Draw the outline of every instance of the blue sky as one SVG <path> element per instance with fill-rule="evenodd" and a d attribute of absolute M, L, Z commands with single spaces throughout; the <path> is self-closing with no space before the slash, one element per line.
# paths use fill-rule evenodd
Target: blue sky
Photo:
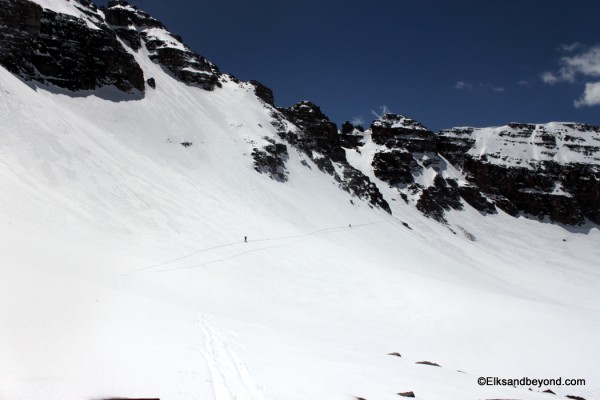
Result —
<path fill-rule="evenodd" d="M 314 101 L 336 123 L 355 119 L 367 126 L 384 109 L 415 118 L 434 130 L 455 126 L 487 126 L 516 122 L 578 121 L 600 125 L 600 82 L 600 53 L 600 1 L 512 0 L 461 1 L 347 0 L 296 1 L 272 0 L 238 1 L 139 0 L 131 2 L 161 20 L 175 33 L 182 35 L 186 44 L 218 65 L 221 70 L 244 80 L 257 79 L 273 89 L 278 106 L 287 106 L 304 99 Z"/>

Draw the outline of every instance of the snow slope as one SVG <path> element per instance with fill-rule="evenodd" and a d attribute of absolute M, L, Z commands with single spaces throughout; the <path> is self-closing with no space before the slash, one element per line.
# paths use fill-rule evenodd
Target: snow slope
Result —
<path fill-rule="evenodd" d="M 156 90 L 149 89 L 144 99 L 109 101 L 110 94 L 78 96 L 50 88 L 33 88 L 0 68 L 0 399 L 98 399 L 111 397 L 160 397 L 161 399 L 398 399 L 397 392 L 414 391 L 418 399 L 553 398 L 540 392 L 549 387 L 562 396 L 575 393 L 588 399 L 600 398 L 600 233 L 595 226 L 578 229 L 513 218 L 503 214 L 483 217 L 470 207 L 460 212 L 448 213 L 448 228 L 393 199 L 398 195 L 380 185 L 394 212 L 391 217 L 342 191 L 309 160 L 289 146 L 289 182 L 279 183 L 253 170 L 252 149 L 268 143 L 264 138 L 280 141 L 270 123 L 270 109 L 255 97 L 253 86 L 228 80 L 212 93 L 181 84 L 150 61 L 144 49 L 135 54 L 147 77 L 156 78 Z M 477 377 L 586 378 L 586 386 L 482 387 L 477 384 Z M 416 364 L 417 361 L 437 362 L 442 368 Z M 387 355 L 400 351 L 402 358 Z"/>

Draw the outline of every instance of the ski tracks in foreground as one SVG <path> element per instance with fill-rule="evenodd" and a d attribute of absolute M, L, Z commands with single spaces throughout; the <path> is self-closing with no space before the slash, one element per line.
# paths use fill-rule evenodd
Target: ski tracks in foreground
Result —
<path fill-rule="evenodd" d="M 215 400 L 265 400 L 262 390 L 254 384 L 250 374 L 248 370 L 234 349 L 242 347 L 236 342 L 232 335 L 218 326 L 219 325 L 209 319 L 205 316 L 200 315 L 197 322 L 199 329 L 203 336 L 204 344 L 201 348 L 201 352 L 205 359 L 209 369 L 211 377 Z"/>

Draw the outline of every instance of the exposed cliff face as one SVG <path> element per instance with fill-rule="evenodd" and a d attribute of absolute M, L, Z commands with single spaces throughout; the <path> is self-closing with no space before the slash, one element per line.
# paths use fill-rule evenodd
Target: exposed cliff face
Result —
<path fill-rule="evenodd" d="M 102 86 L 113 85 L 123 91 L 144 90 L 144 79 L 142 70 L 131 55 L 122 47 L 113 31 L 103 22 L 103 18 L 94 5 L 86 1 L 73 1 L 70 6 L 73 15 L 45 9 L 30 0 L 0 0 L 0 65 L 27 80 L 32 80 L 42 83 L 49 83 L 59 87 L 75 91 L 82 90 L 92 90 Z"/>
<path fill-rule="evenodd" d="M 325 157 L 322 158 L 315 156 L 310 158 L 323 160 L 318 164 L 320 168 L 330 173 L 334 172 L 332 162 L 341 162 L 345 161 L 345 154 L 342 148 L 340 138 L 337 132 L 337 127 L 335 123 L 331 122 L 318 106 L 308 101 L 302 101 L 282 111 L 292 122 L 303 130 L 297 137 L 298 145 L 311 156 L 315 152 Z"/>
<path fill-rule="evenodd" d="M 381 181 L 396 189 L 405 201 L 413 204 L 426 215 L 443 222 L 445 212 L 452 209 L 461 210 L 466 203 L 484 214 L 496 213 L 498 208 L 514 216 L 521 214 L 539 219 L 571 225 L 581 224 L 588 220 L 599 224 L 600 204 L 600 128 L 583 124 L 555 123 L 541 125 L 513 124 L 496 128 L 453 128 L 435 134 L 419 123 L 403 116 L 387 114 L 374 121 L 366 132 L 362 133 L 347 126 L 339 132 L 344 146 L 360 154 L 364 145 L 370 151 L 369 155 L 359 157 L 369 157 L 373 174 Z"/>
<path fill-rule="evenodd" d="M 384 183 L 397 190 L 404 201 L 412 204 L 426 215 L 442 222 L 446 221 L 443 214 L 451 209 L 462 210 L 464 201 L 483 213 L 495 213 L 495 207 L 480 193 L 478 189 L 461 178 L 454 169 L 437 151 L 437 136 L 420 123 L 407 117 L 393 114 L 386 114 L 373 122 L 356 148 L 359 153 L 362 145 L 372 148 L 372 155 L 368 156 L 374 175 Z"/>
<path fill-rule="evenodd" d="M 438 136 L 438 151 L 463 171 L 467 179 L 491 197 L 499 208 L 513 215 L 522 212 L 527 215 L 571 225 L 581 224 L 587 219 L 600 224 L 600 128 L 583 124 L 563 123 L 543 124 L 510 124 L 504 127 L 477 129 L 467 128 L 444 130 Z"/>
<path fill-rule="evenodd" d="M 98 9 L 92 2 L 86 0 L 58 3 L 60 12 L 43 8 L 34 1 L 24 0 L 0 0 L 0 65 L 25 79 L 53 85 L 74 91 L 95 89 L 104 86 L 114 86 L 123 91 L 128 92 L 134 89 L 145 91 L 145 80 L 142 70 L 133 57 L 121 43 L 120 39 L 134 51 L 138 51 L 144 46 L 148 51 L 150 59 L 164 67 L 178 79 L 188 84 L 211 90 L 221 86 L 220 80 L 221 74 L 216 66 L 205 58 L 195 53 L 182 43 L 181 37 L 170 33 L 162 23 L 143 11 L 123 0 L 110 0 L 107 8 Z"/>

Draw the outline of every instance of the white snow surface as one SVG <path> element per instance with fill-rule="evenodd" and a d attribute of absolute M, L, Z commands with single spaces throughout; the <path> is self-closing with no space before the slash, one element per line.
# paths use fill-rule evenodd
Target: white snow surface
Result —
<path fill-rule="evenodd" d="M 155 397 L 165 400 L 213 399 L 222 400 L 397 399 L 397 392 L 414 391 L 419 399 L 549 399 L 542 389 L 600 399 L 600 233 L 596 227 L 569 228 L 501 214 L 483 217 L 473 209 L 448 213 L 449 227 L 430 220 L 399 199 L 397 190 L 380 185 L 394 215 L 372 208 L 339 189 L 331 177 L 300 164 L 305 157 L 289 146 L 289 182 L 279 183 L 253 170 L 251 151 L 268 143 L 263 137 L 279 140 L 270 122 L 269 109 L 257 99 L 251 86 L 228 81 L 211 93 L 173 80 L 142 51 L 135 54 L 147 77 L 156 78 L 156 90 L 149 89 L 142 100 L 113 101 L 91 94 L 85 96 L 29 86 L 0 67 L 0 400 L 98 399 L 120 397 Z M 490 387 L 477 385 L 478 376 L 586 379 L 586 386 Z M 441 367 L 418 365 L 417 361 L 437 362 Z M 399 351 L 401 358 L 387 355 Z"/>

